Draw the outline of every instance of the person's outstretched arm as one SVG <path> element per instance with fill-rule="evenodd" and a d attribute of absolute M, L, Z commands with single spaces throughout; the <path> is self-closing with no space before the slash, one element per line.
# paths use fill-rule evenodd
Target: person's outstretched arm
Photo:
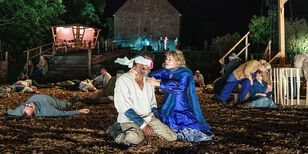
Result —
<path fill-rule="evenodd" d="M 162 75 L 165 70 L 166 69 L 161 69 L 156 71 L 152 73 L 149 73 L 148 75 L 149 77 L 153 77 L 157 79 L 161 79 L 162 77 Z"/>
<path fill-rule="evenodd" d="M 176 80 L 170 79 L 169 81 L 165 82 L 161 82 L 159 86 L 159 88 L 164 90 L 165 92 L 173 94 L 179 94 L 185 91 L 188 84 L 189 78 L 187 76 L 183 76 L 180 80 Z"/>

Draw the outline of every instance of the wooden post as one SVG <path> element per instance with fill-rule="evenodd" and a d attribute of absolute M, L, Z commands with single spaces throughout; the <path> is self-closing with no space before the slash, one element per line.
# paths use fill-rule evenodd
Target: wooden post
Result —
<path fill-rule="evenodd" d="M 3 82 L 6 83 L 7 82 L 8 72 L 8 53 L 6 50 L 5 55 L 5 61 L 6 62 L 2 63 L 4 68 L 3 77 Z"/>
<path fill-rule="evenodd" d="M 306 87 L 306 95 L 305 106 L 308 106 L 308 94 L 307 96 L 308 92 L 308 88 Z M 306 86 L 308 85 L 308 81 L 306 81 Z"/>
<path fill-rule="evenodd" d="M 100 52 L 100 43 L 99 42 L 101 41 L 97 41 L 97 43 L 98 55 Z"/>
<path fill-rule="evenodd" d="M 277 87 L 276 72 L 276 70 L 278 69 L 274 68 L 272 74 L 273 72 L 273 86 L 274 96 L 273 94 L 274 99 L 273 97 L 275 103 L 277 103 L 277 90 L 276 92 Z"/>
<path fill-rule="evenodd" d="M 39 55 L 42 56 L 42 46 L 40 46 L 39 51 Z"/>
<path fill-rule="evenodd" d="M 105 52 L 109 51 L 108 50 L 108 43 L 106 39 L 105 44 Z"/>
<path fill-rule="evenodd" d="M 291 73 L 290 81 L 291 85 L 290 83 L 291 91 L 291 105 L 294 105 L 294 101 L 293 103 L 294 95 L 293 97 L 294 94 L 293 89 L 294 91 L 293 79 L 294 75 L 293 72 L 293 68 L 290 68 L 290 75 Z"/>
<path fill-rule="evenodd" d="M 279 99 L 281 104 L 284 105 L 283 102 L 284 98 L 283 100 L 283 89 L 282 91 L 283 85 L 282 87 L 283 82 L 281 81 L 283 81 L 282 74 L 282 70 L 280 67 L 279 72 L 279 93 L 280 97 L 279 95 L 280 98 Z"/>
<path fill-rule="evenodd" d="M 8 62 L 8 51 L 6 51 L 5 54 L 5 61 Z"/>
<path fill-rule="evenodd" d="M 276 91 L 277 95 L 277 103 L 281 104 L 280 99 L 280 92 L 279 94 L 280 90 L 279 89 L 280 87 L 279 82 L 280 84 L 279 75 L 279 70 L 280 69 L 276 68 L 276 74 L 277 88 L 277 93 Z"/>
<path fill-rule="evenodd" d="M 245 51 L 245 62 L 249 61 L 248 60 L 248 46 Z M 248 36 L 250 35 L 247 35 L 245 41 L 245 46 L 249 45 L 248 44 Z"/>
<path fill-rule="evenodd" d="M 285 72 L 285 68 L 281 68 L 281 72 L 282 70 L 281 75 L 281 76 L 283 80 L 282 79 L 283 85 L 282 90 L 283 92 L 282 93 L 283 105 L 287 105 L 286 102 L 286 89 L 287 91 L 286 86 L 286 79 Z"/>
<path fill-rule="evenodd" d="M 281 66 L 285 66 L 285 28 L 284 11 L 284 4 L 289 0 L 278 0 L 278 12 L 279 28 L 279 50 L 281 53 L 280 60 L 280 64 Z"/>
<path fill-rule="evenodd" d="M 289 89 L 290 91 L 289 87 L 289 83 L 288 85 L 289 81 L 289 76 L 290 78 L 289 74 L 290 76 L 289 72 L 289 68 L 284 68 L 285 78 L 285 89 L 286 95 L 285 93 L 286 99 L 286 105 L 290 105 L 289 102 Z"/>
<path fill-rule="evenodd" d="M 279 68 L 276 68 L 276 74 L 277 88 L 277 103 L 281 104 L 280 95 L 280 83 L 279 72 Z"/>
<path fill-rule="evenodd" d="M 29 60 L 30 56 L 30 51 L 27 51 L 27 59 L 26 64 L 28 65 L 30 58 Z M 28 71 L 29 67 L 27 65 L 26 69 L 26 73 L 28 76 L 29 69 Z"/>
<path fill-rule="evenodd" d="M 299 71 L 303 68 L 296 68 L 296 73 L 297 79 L 296 77 L 297 82 L 296 86 L 297 84 L 297 105 L 300 105 L 300 75 Z"/>
<path fill-rule="evenodd" d="M 52 48 L 52 56 L 54 56 L 56 51 L 55 44 L 56 43 L 53 43 Z"/>
<path fill-rule="evenodd" d="M 91 49 L 91 44 L 90 43 L 92 42 L 89 42 L 88 49 L 88 75 L 90 78 L 91 74 L 91 55 L 92 57 L 91 52 L 92 52 Z"/>
<path fill-rule="evenodd" d="M 272 42 L 271 39 L 268 45 L 268 63 L 271 59 L 271 44 Z"/>

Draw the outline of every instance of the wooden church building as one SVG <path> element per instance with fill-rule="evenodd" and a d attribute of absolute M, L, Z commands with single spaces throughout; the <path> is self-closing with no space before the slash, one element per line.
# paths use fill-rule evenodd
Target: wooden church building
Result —
<path fill-rule="evenodd" d="M 150 45 L 153 49 L 157 50 L 158 46 L 158 41 L 161 37 L 165 38 L 166 36 L 168 39 L 169 49 L 174 49 L 174 42 L 175 38 L 179 38 L 180 32 L 181 14 L 166 0 L 127 0 L 124 4 L 114 15 L 114 40 L 120 42 L 124 40 L 129 40 L 131 47 L 134 47 L 138 50 L 146 45 Z"/>

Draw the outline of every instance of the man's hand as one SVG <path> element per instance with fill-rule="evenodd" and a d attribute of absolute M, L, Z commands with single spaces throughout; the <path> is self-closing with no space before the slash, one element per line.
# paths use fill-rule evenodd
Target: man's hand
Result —
<path fill-rule="evenodd" d="M 253 86 L 253 80 L 250 80 L 250 85 Z"/>
<path fill-rule="evenodd" d="M 81 109 L 78 111 L 82 114 L 88 114 L 90 110 L 88 109 Z"/>
<path fill-rule="evenodd" d="M 220 59 L 219 62 L 220 64 L 224 64 L 224 59 Z"/>
<path fill-rule="evenodd" d="M 154 136 L 154 133 L 152 129 L 149 125 L 146 125 L 142 130 L 145 135 L 148 136 Z"/>

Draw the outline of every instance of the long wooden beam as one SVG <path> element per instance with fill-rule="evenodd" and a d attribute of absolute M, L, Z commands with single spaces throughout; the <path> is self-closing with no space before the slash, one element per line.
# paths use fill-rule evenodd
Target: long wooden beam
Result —
<path fill-rule="evenodd" d="M 278 0 L 278 12 L 279 28 L 279 43 L 280 59 L 280 64 L 281 66 L 285 66 L 285 28 L 284 11 L 284 4 L 289 0 Z"/>

